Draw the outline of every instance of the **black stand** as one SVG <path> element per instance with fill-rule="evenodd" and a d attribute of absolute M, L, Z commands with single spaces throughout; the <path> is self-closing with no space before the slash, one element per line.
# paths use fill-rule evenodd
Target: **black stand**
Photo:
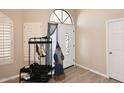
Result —
<path fill-rule="evenodd" d="M 28 43 L 29 45 L 29 66 L 28 68 L 24 67 L 20 69 L 19 76 L 19 81 L 20 83 L 23 79 L 23 81 L 36 82 L 48 82 L 51 77 L 52 79 L 52 39 L 49 37 L 33 37 L 35 38 L 30 38 Z M 41 57 L 45 57 L 45 64 L 42 64 L 41 59 L 40 58 L 40 62 L 37 62 L 36 57 L 36 44 L 44 47 L 45 49 L 45 51 L 46 55 L 44 56 L 39 56 Z M 25 80 L 26 79 L 22 78 L 22 73 L 24 73 L 28 74 L 30 78 Z M 32 49 L 31 45 L 33 45 L 34 49 L 33 48 L 34 52 L 34 57 L 33 60 L 34 58 L 33 62 L 31 56 L 32 51 L 31 53 L 31 47 Z"/>

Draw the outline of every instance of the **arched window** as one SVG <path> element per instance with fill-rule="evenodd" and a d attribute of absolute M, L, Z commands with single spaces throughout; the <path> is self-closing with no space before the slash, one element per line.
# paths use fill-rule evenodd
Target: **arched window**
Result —
<path fill-rule="evenodd" d="M 50 22 L 54 22 L 66 24 L 72 24 L 72 19 L 68 12 L 62 9 L 58 9 L 54 10 L 50 17 Z"/>

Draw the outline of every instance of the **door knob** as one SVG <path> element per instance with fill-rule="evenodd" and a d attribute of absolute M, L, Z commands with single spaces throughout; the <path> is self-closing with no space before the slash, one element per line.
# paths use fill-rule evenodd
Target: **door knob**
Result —
<path fill-rule="evenodd" d="M 112 52 L 109 52 L 109 54 L 112 54 Z"/>

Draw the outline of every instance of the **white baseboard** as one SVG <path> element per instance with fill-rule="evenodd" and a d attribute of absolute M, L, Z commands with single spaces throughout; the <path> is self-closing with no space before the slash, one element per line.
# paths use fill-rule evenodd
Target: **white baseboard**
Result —
<path fill-rule="evenodd" d="M 6 82 L 6 81 L 14 79 L 20 76 L 18 75 L 14 75 L 16 76 L 13 76 L 6 78 L 0 80 L 0 83 Z"/>
<path fill-rule="evenodd" d="M 104 77 L 108 78 L 110 77 L 106 75 L 97 71 L 93 70 L 89 68 L 76 63 L 76 66 L 78 66 L 85 69 L 90 71 L 94 73 Z"/>

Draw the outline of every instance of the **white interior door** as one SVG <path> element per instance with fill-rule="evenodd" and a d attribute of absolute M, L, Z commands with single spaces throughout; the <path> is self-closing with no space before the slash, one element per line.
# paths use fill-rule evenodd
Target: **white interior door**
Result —
<path fill-rule="evenodd" d="M 75 64 L 75 37 L 74 26 L 73 25 L 59 24 L 58 25 L 58 41 L 62 50 L 62 51 L 64 55 L 63 67 L 66 68 L 70 66 Z"/>
<path fill-rule="evenodd" d="M 108 23 L 108 27 L 109 35 L 108 34 L 109 38 L 108 38 L 109 40 L 109 75 L 110 77 L 118 80 L 124 82 L 124 20 L 120 20 L 116 21 L 113 21 Z"/>

